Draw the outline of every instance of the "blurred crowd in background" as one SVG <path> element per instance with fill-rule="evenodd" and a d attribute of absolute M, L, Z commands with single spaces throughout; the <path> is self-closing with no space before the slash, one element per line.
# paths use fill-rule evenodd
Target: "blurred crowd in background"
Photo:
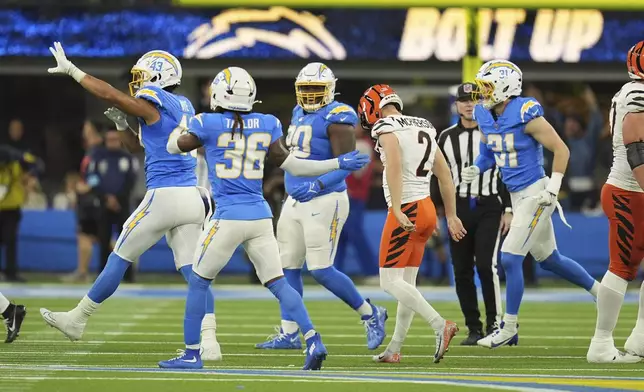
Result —
<path fill-rule="evenodd" d="M 536 97 L 545 108 L 545 116 L 569 146 L 571 157 L 566 176 L 565 192 L 562 192 L 562 205 L 568 210 L 591 215 L 600 214 L 599 191 L 607 175 L 612 160 L 611 137 L 608 116 L 610 101 L 618 86 L 602 84 L 595 88 L 588 85 L 559 83 L 553 84 L 544 83 L 524 85 L 524 95 Z M 1 135 L 0 142 L 22 151 L 32 153 L 44 161 L 44 171 L 37 175 L 25 174 L 23 181 L 25 196 L 22 208 L 26 210 L 76 210 L 79 203 L 79 195 L 87 191 L 87 181 L 82 164 L 83 158 L 91 155 L 93 149 L 104 144 L 113 127 L 105 117 L 87 118 L 80 127 L 55 133 L 51 129 L 60 129 L 60 124 L 42 127 L 30 126 L 30 119 L 16 116 L 10 119 Z M 358 126 L 356 137 L 358 150 L 372 153 L 372 162 L 368 167 L 351 175 L 348 179 L 351 213 L 342 234 L 337 259 L 337 268 L 342 269 L 347 248 L 353 246 L 361 256 L 361 274 L 366 277 L 378 276 L 376 257 L 367 245 L 362 226 L 362 217 L 365 210 L 386 208 L 381 186 L 383 167 L 375 154 L 370 136 Z M 415 101 L 406 103 L 405 113 L 429 118 L 439 132 L 454 123 L 454 114 L 449 97 L 419 96 Z M 268 166 L 265 171 L 264 191 L 277 219 L 284 195 L 283 173 L 280 168 Z M 439 282 L 446 280 L 445 255 L 440 236 L 427 245 L 435 250 L 427 256 L 439 263 L 425 263 L 426 275 Z M 135 177 L 129 197 L 129 205 L 119 207 L 129 211 L 142 199 L 145 192 L 145 177 L 143 171 L 143 154 L 132 154 Z M 294 97 L 285 94 L 263 99 L 270 104 L 263 106 L 261 110 L 275 113 L 282 120 L 284 132 L 288 127 Z M 200 99 L 194 103 L 197 112 L 209 111 L 208 81 L 200 81 Z M 361 92 L 359 86 L 353 86 L 351 93 L 337 98 L 352 104 L 350 97 Z M 544 163 L 549 174 L 550 157 L 546 152 Z M 112 149 L 121 149 L 118 145 L 111 145 Z"/>

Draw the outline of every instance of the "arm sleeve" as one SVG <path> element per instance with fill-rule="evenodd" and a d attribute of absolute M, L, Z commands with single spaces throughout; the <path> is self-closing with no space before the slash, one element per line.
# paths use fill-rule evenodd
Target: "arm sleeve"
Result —
<path fill-rule="evenodd" d="M 324 188 L 328 188 L 337 184 L 345 180 L 347 176 L 351 174 L 351 171 L 341 170 L 335 170 L 325 174 L 317 179 L 323 184 Z"/>
<path fill-rule="evenodd" d="M 285 171 L 295 176 L 317 176 L 339 169 L 339 162 L 337 158 L 319 161 L 302 159 L 299 159 L 289 154 L 280 167 Z"/>
<path fill-rule="evenodd" d="M 493 167 L 495 163 L 494 155 L 492 151 L 488 148 L 487 144 L 482 141 L 480 143 L 479 154 L 475 160 L 474 164 L 479 168 L 481 173 L 482 173 Z"/>
<path fill-rule="evenodd" d="M 443 203 L 438 182 L 438 178 L 434 175 L 432 175 L 430 181 L 430 195 L 432 200 L 436 207 L 443 207 Z"/>

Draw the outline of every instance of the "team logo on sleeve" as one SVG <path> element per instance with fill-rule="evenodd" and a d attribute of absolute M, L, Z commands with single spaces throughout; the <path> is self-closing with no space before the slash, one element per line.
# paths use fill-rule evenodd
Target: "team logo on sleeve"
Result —
<path fill-rule="evenodd" d="M 187 39 L 187 45 L 184 51 L 184 57 L 204 59 L 213 58 L 232 52 L 253 47 L 259 43 L 266 44 L 289 52 L 302 58 L 317 57 L 328 60 L 333 59 L 342 60 L 346 58 L 346 51 L 344 47 L 324 25 L 324 19 L 307 11 L 298 12 L 284 7 L 272 7 L 267 10 L 251 9 L 232 9 L 224 11 L 212 18 L 211 22 L 200 25 L 191 32 Z M 264 28 L 267 23 L 272 25 L 270 29 Z"/>
<path fill-rule="evenodd" d="M 529 113 L 530 110 L 534 108 L 538 108 L 539 104 L 538 102 L 532 100 L 525 102 L 522 106 L 520 112 L 522 121 L 525 121 L 525 115 Z"/>

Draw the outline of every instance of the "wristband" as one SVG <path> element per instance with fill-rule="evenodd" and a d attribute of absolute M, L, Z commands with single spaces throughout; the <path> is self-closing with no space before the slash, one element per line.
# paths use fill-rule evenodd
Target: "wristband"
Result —
<path fill-rule="evenodd" d="M 563 175 L 564 174 L 557 172 L 553 172 L 548 183 L 546 187 L 546 190 L 552 194 L 557 195 L 558 195 L 562 183 Z"/>

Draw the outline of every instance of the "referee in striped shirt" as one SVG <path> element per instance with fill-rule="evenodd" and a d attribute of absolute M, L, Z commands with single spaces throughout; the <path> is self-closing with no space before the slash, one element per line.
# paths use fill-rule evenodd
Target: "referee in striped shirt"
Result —
<path fill-rule="evenodd" d="M 479 153 L 481 132 L 473 118 L 473 111 L 475 104 L 472 97 L 476 87 L 473 83 L 464 83 L 458 87 L 456 107 L 459 118 L 458 123 L 442 131 L 438 137 L 438 143 L 450 167 L 456 188 L 457 213 L 469 234 L 458 242 L 450 241 L 450 248 L 454 270 L 456 290 L 469 332 L 462 345 L 476 345 L 477 340 L 492 332 L 502 313 L 499 278 L 496 267 L 500 238 L 509 230 L 512 214 L 509 194 L 500 179 L 499 170 L 496 166 L 484 172 L 469 185 L 461 182 L 461 170 L 473 164 Z M 486 327 L 484 331 L 481 321 L 474 278 L 475 266 L 481 283 L 486 312 Z M 435 190 L 431 194 L 437 207 L 441 205 L 437 181 L 433 177 L 432 184 Z"/>

